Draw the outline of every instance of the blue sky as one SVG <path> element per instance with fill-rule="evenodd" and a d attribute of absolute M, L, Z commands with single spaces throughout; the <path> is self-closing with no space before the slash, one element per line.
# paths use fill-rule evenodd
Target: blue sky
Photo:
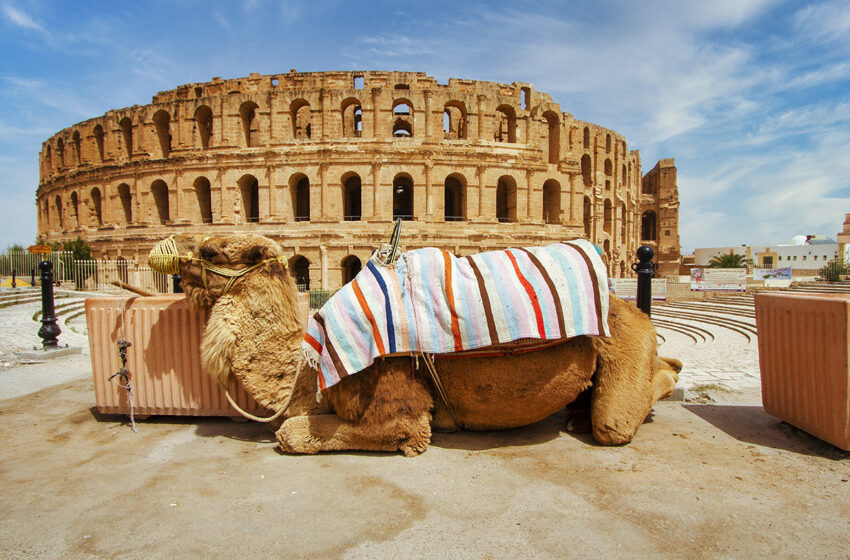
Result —
<path fill-rule="evenodd" d="M 62 128 L 120 107 L 149 103 L 154 93 L 186 83 L 288 71 L 357 70 L 423 71 L 444 83 L 449 77 L 535 84 L 536 89 L 551 94 L 565 112 L 623 133 L 632 148 L 639 148 L 645 172 L 664 156 L 676 158 L 680 196 L 680 232 L 683 249 L 728 245 L 786 243 L 796 234 L 836 235 L 850 206 L 850 1 L 799 2 L 778 0 L 612 1 L 363 2 L 351 1 L 229 1 L 201 0 L 81 2 L 0 0 L 0 250 L 15 242 L 31 244 L 36 232 L 34 199 L 38 181 L 37 155 L 43 141 Z"/>

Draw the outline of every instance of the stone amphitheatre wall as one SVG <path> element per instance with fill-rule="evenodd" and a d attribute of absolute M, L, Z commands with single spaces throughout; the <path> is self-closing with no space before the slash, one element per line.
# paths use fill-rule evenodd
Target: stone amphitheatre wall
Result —
<path fill-rule="evenodd" d="M 405 219 L 402 241 L 406 249 L 438 245 L 461 255 L 510 246 L 534 245 L 583 236 L 603 247 L 613 276 L 627 275 L 640 239 L 643 206 L 659 205 L 658 197 L 641 192 L 642 176 L 638 150 L 629 150 L 622 134 L 575 118 L 530 84 L 510 84 L 454 79 L 443 85 L 421 72 L 336 72 L 260 75 L 181 86 L 155 95 L 150 105 L 117 109 L 62 130 L 43 143 L 37 199 L 39 236 L 49 241 L 85 238 L 98 257 L 143 261 L 154 242 L 172 233 L 191 232 L 212 235 L 251 231 L 274 237 L 285 247 L 301 283 L 313 288 L 336 288 L 348 279 L 390 235 L 394 216 Z"/>

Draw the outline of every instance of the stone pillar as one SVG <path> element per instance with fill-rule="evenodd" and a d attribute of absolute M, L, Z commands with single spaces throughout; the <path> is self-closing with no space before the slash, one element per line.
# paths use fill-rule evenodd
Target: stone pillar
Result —
<path fill-rule="evenodd" d="M 327 114 L 326 107 L 326 99 L 328 96 L 328 91 L 322 88 L 319 95 L 321 118 L 320 120 L 322 129 L 321 132 L 321 140 L 328 140 Z M 324 201 L 324 194 L 323 199 Z"/>
<path fill-rule="evenodd" d="M 372 195 L 373 205 L 373 209 L 372 220 L 380 220 L 382 217 L 382 213 L 379 206 L 380 198 L 379 194 L 380 186 L 379 176 L 380 177 L 381 162 L 377 161 L 373 161 L 371 165 L 373 180 L 373 191 Z"/>
<path fill-rule="evenodd" d="M 478 204 L 476 216 L 476 221 L 486 221 L 485 211 L 484 209 L 485 193 L 484 174 L 485 170 L 484 166 L 476 166 L 476 175 L 478 186 Z"/>
<path fill-rule="evenodd" d="M 425 179 L 425 221 L 433 221 L 434 217 L 434 206 L 432 182 L 432 173 L 433 163 L 432 159 L 433 154 L 427 152 L 425 155 L 424 171 Z"/>
<path fill-rule="evenodd" d="M 371 92 L 372 96 L 373 123 L 372 128 L 372 138 L 379 138 L 380 134 L 379 117 L 380 112 L 378 104 L 378 99 L 380 91 L 380 88 L 372 88 Z"/>
<path fill-rule="evenodd" d="M 219 223 L 231 223 L 231 217 L 227 211 L 228 207 L 227 195 L 225 187 L 223 183 L 225 172 L 223 168 L 219 168 L 218 171 L 217 181 L 219 197 Z"/>
<path fill-rule="evenodd" d="M 329 197 L 327 181 L 327 170 L 329 165 L 326 161 L 322 161 L 319 166 L 321 191 L 320 192 L 321 197 L 320 220 L 325 221 L 329 219 Z M 321 155 L 319 157 L 323 159 Z"/>
<path fill-rule="evenodd" d="M 133 209 L 132 222 L 134 224 L 141 224 L 145 223 L 144 206 L 142 194 L 139 188 L 139 183 L 138 176 L 134 175 L 132 188 L 133 188 L 131 203 L 135 208 Z"/>
<path fill-rule="evenodd" d="M 486 100 L 486 95 L 477 95 L 477 134 L 478 140 L 484 140 L 485 133 L 484 126 L 484 104 Z"/>
<path fill-rule="evenodd" d="M 533 174 L 531 169 L 526 169 L 526 186 L 527 190 L 526 213 L 526 221 L 531 222 L 535 214 L 533 211 L 533 195 L 532 178 Z"/>
<path fill-rule="evenodd" d="M 277 201 L 276 180 L 276 169 L 270 165 L 267 168 L 268 201 L 268 217 L 270 221 L 276 221 L 279 217 Z"/>
<path fill-rule="evenodd" d="M 424 95 L 425 101 L 425 131 L 424 140 L 429 141 L 433 136 L 431 128 L 431 103 L 432 91 L 426 91 Z M 430 215 L 431 211 L 427 211 L 425 216 Z"/>
<path fill-rule="evenodd" d="M 326 245 L 321 245 L 319 249 L 320 249 L 320 257 L 321 277 L 320 281 L 321 289 L 325 290 L 329 289 L 330 282 L 328 276 L 328 251 Z"/>

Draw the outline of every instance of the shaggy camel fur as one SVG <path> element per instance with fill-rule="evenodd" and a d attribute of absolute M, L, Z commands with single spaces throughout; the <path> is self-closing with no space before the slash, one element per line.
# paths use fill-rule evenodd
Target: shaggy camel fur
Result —
<path fill-rule="evenodd" d="M 577 337 L 550 348 L 524 354 L 494 358 L 435 358 L 435 363 L 454 413 L 443 407 L 423 366 L 419 371 L 411 357 L 382 358 L 365 371 L 347 377 L 324 392 L 322 401 L 316 400 L 317 372 L 305 364 L 300 350 L 305 322 L 298 312 L 296 286 L 283 261 L 269 259 L 283 255 L 278 245 L 269 239 L 254 235 L 233 235 L 202 240 L 177 237 L 180 255 L 193 254 L 213 265 L 237 270 L 267 261 L 239 279 L 224 293 L 228 279 L 208 271 L 204 281 L 203 262 L 180 258 L 183 287 L 194 307 L 209 309 L 209 318 L 202 342 L 202 365 L 224 386 L 235 376 L 259 404 L 276 411 L 290 398 L 276 436 L 283 451 L 301 453 L 337 450 L 401 451 L 411 457 L 426 450 L 433 430 L 485 430 L 511 428 L 531 424 L 561 410 L 590 387 L 590 422 L 595 441 L 607 445 L 628 444 L 658 399 L 672 393 L 682 363 L 657 357 L 655 331 L 648 317 L 631 305 L 611 297 L 609 320 L 611 338 Z"/>

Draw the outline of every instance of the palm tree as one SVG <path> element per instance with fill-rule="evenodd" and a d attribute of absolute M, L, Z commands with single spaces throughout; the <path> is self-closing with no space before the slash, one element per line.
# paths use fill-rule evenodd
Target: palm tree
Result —
<path fill-rule="evenodd" d="M 743 255 L 732 253 L 715 256 L 710 259 L 708 267 L 712 268 L 744 268 L 748 266 L 748 260 Z"/>

